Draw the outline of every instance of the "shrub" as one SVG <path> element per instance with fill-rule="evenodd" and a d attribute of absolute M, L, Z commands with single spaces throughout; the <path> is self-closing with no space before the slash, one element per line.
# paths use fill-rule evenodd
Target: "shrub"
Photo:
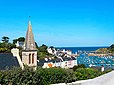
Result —
<path fill-rule="evenodd" d="M 76 80 L 75 75 L 73 71 L 69 69 L 55 68 L 48 68 L 42 69 L 44 68 L 39 68 L 36 70 L 34 70 L 28 67 L 27 67 L 23 70 L 22 70 L 19 68 L 14 68 L 10 70 L 0 71 L 0 84 L 4 85 L 8 85 L 10 83 L 12 85 L 48 85 L 54 83 L 64 83 L 71 82 Z"/>
<path fill-rule="evenodd" d="M 41 68 L 39 67 L 35 70 L 29 67 L 25 66 L 25 69 L 23 70 L 20 69 L 22 68 L 13 68 L 10 70 L 0 71 L 0 84 L 3 85 L 9 85 L 7 84 L 14 85 L 46 85 L 58 83 L 65 83 L 72 82 L 78 80 L 82 80 L 94 78 L 102 74 L 101 73 L 101 72 L 98 71 L 91 68 L 79 68 L 75 70 L 77 71 L 74 71 L 71 69 L 54 68 Z"/>
<path fill-rule="evenodd" d="M 57 83 L 64 83 L 65 81 L 65 83 L 74 81 L 75 80 L 76 80 L 74 73 L 72 70 L 65 69 L 59 68 L 47 68 L 43 69 L 37 70 L 37 74 L 41 75 L 39 76 L 42 77 L 41 81 L 38 83 L 43 83 L 40 85 L 47 85 L 47 83 L 50 84 L 54 83 L 52 84 Z"/>
<path fill-rule="evenodd" d="M 102 75 L 100 74 L 102 73 L 97 70 L 95 70 L 91 68 L 79 68 L 75 71 L 75 75 L 77 78 L 77 80 L 82 80 L 91 79 L 96 77 L 100 75 Z"/>
<path fill-rule="evenodd" d="M 79 68 L 85 68 L 87 67 L 83 64 L 79 64 L 79 65 L 73 67 L 73 71 L 75 71 Z"/>

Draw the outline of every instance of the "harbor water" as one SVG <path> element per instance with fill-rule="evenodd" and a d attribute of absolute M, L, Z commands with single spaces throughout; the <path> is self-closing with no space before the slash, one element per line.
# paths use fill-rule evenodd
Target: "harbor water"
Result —
<path fill-rule="evenodd" d="M 97 66 L 102 66 L 112 68 L 114 68 L 114 56 L 99 56 L 101 57 L 97 56 L 89 56 L 85 53 L 83 52 L 89 52 L 94 51 L 100 48 L 108 48 L 106 47 L 63 47 L 59 48 L 56 48 L 62 50 L 63 49 L 67 50 L 71 50 L 73 54 L 74 53 L 77 53 L 81 51 L 83 53 L 79 53 L 81 54 L 77 57 L 76 57 L 78 65 L 79 64 L 85 64 L 86 67 Z"/>

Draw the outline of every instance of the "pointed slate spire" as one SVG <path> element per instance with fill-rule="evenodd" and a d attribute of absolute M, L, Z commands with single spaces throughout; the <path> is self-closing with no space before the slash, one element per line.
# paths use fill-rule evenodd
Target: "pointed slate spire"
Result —
<path fill-rule="evenodd" d="M 26 35 L 25 44 L 25 50 L 36 50 L 36 44 L 35 46 L 34 36 L 32 31 L 32 27 L 30 19 L 30 15 L 29 17 L 28 28 Z"/>

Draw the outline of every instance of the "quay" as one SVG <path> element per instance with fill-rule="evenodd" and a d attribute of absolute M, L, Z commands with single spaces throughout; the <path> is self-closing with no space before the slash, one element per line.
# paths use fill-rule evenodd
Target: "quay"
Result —
<path fill-rule="evenodd" d="M 109 54 L 108 53 L 106 54 L 105 54 L 101 53 L 103 54 L 95 53 L 89 53 L 86 55 L 91 56 L 96 56 L 101 57 L 110 56 L 114 56 L 113 54 Z"/>

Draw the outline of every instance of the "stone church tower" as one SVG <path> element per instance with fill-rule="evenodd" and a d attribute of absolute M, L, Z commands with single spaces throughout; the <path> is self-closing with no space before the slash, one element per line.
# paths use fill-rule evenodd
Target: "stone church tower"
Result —
<path fill-rule="evenodd" d="M 36 67 L 37 65 L 37 51 L 34 39 L 34 36 L 32 30 L 32 26 L 30 21 L 29 19 L 28 25 L 28 29 L 26 34 L 25 45 L 24 50 L 22 52 L 22 61 L 24 65 L 27 65 L 32 67 Z"/>

